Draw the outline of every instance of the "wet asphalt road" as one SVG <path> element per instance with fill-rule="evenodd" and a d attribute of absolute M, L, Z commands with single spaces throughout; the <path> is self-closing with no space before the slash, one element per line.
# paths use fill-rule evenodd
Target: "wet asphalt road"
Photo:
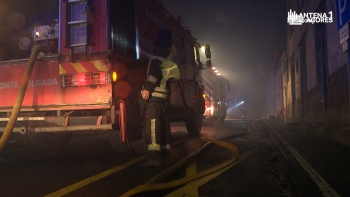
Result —
<path fill-rule="evenodd" d="M 300 164 L 293 154 L 285 146 L 278 137 L 271 138 L 271 130 L 277 132 L 307 160 L 329 186 L 340 196 L 350 196 L 349 190 L 346 186 L 350 177 L 348 171 L 340 172 L 340 168 L 346 167 L 347 157 L 341 154 L 346 153 L 347 148 L 337 148 L 336 144 L 332 147 L 332 151 L 337 151 L 343 159 L 337 162 L 322 163 L 320 157 L 316 159 L 316 154 L 311 152 L 320 144 L 324 145 L 322 151 L 327 151 L 324 147 L 325 142 L 318 139 L 306 139 L 299 135 L 295 129 L 282 124 L 269 121 L 270 127 L 261 121 L 255 121 L 227 120 L 223 123 L 211 123 L 205 121 L 202 132 L 209 137 L 222 138 L 226 141 L 238 147 L 239 157 L 233 164 L 211 175 L 197 180 L 189 184 L 162 191 L 140 193 L 135 196 L 323 196 L 321 189 Z M 0 196 L 43 196 L 51 194 L 61 196 L 56 192 L 64 190 L 63 196 L 119 196 L 131 189 L 146 182 L 170 166 L 167 165 L 159 168 L 143 168 L 137 165 L 137 159 L 144 155 L 136 153 L 116 153 L 109 144 L 107 135 L 103 134 L 84 133 L 74 135 L 72 140 L 62 152 L 55 153 L 23 147 L 15 141 L 11 141 L 0 154 Z M 192 173 L 214 167 L 229 158 L 232 154 L 228 149 L 215 145 L 211 145 L 191 163 L 186 167 L 178 171 L 165 181 L 170 181 L 188 176 Z M 186 136 L 185 129 L 182 124 L 173 124 L 172 129 L 175 141 Z M 179 149 L 173 149 L 173 158 L 184 156 L 190 147 L 198 142 L 193 141 L 189 144 L 181 145 Z M 224 138 L 237 133 L 245 133 L 237 137 Z M 131 161 L 136 161 L 132 165 L 120 167 Z M 89 180 L 92 176 L 97 180 Z M 333 165 L 331 171 L 329 165 Z"/>

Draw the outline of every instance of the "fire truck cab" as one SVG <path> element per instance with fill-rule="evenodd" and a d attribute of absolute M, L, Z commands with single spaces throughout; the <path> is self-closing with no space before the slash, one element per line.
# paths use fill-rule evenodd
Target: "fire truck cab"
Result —
<path fill-rule="evenodd" d="M 136 151 L 143 150 L 142 121 L 137 103 L 142 86 L 146 76 L 147 62 L 152 50 L 159 29 L 166 28 L 172 32 L 174 45 L 177 50 L 177 58 L 175 62 L 178 66 L 180 73 L 180 79 L 171 83 L 171 104 L 169 112 L 170 120 L 174 122 L 185 122 L 189 134 L 197 135 L 200 131 L 204 111 L 203 86 L 200 73 L 201 65 L 198 53 L 200 46 L 189 30 L 183 27 L 180 20 L 175 19 L 157 0 L 120 0 L 116 1 L 106 0 L 34 0 L 30 1 L 12 0 L 3 0 L 0 4 L 3 8 L 0 12 L 0 71 L 0 95 L 4 98 L 0 100 L 0 132 L 3 132 L 7 122 L 18 91 L 20 81 L 30 54 L 33 45 L 38 44 L 45 46 L 37 59 L 27 86 L 26 94 L 13 132 L 20 133 L 19 137 L 22 142 L 41 148 L 59 148 L 65 146 L 69 141 L 73 132 L 88 131 L 108 131 L 112 147 L 119 151 L 129 150 L 129 146 Z"/>

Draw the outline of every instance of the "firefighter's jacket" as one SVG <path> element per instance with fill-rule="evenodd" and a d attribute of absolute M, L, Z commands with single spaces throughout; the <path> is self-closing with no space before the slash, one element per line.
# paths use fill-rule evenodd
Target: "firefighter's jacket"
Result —
<path fill-rule="evenodd" d="M 151 57 L 150 58 L 147 70 L 147 77 L 143 89 L 150 91 L 151 97 L 156 97 L 161 98 L 168 99 L 170 95 L 170 87 L 169 89 L 168 79 L 172 77 L 179 78 L 179 72 L 177 67 L 175 63 L 168 60 L 173 56 L 174 56 L 176 52 L 174 46 L 168 49 L 164 49 L 156 47 Z M 163 68 L 167 66 L 169 68 Z"/>

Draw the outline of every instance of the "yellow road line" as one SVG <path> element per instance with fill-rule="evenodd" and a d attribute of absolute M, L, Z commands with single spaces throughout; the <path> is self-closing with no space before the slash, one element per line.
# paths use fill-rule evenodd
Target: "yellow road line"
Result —
<path fill-rule="evenodd" d="M 114 173 L 119 171 L 136 163 L 146 158 L 147 156 L 148 155 L 144 155 L 135 159 L 120 165 L 105 171 L 83 180 L 66 187 L 57 191 L 52 193 L 45 196 L 43 197 L 56 197 L 65 195 L 71 192 L 81 188 L 85 186 L 101 179 Z"/>
<path fill-rule="evenodd" d="M 196 161 L 194 161 L 192 162 L 191 163 L 187 168 L 186 171 L 186 176 L 189 176 L 197 174 L 197 168 Z"/>
<path fill-rule="evenodd" d="M 193 183 L 189 183 L 188 185 L 187 183 L 185 187 L 184 185 L 184 188 L 186 192 L 187 195 L 185 196 L 198 197 L 198 191 L 197 187 L 194 187 Z M 193 161 L 187 168 L 186 172 L 186 176 L 191 176 L 197 174 L 197 168 L 196 161 Z"/>
<path fill-rule="evenodd" d="M 252 155 L 256 150 L 252 150 L 248 152 L 239 157 L 237 161 L 216 172 L 209 175 L 196 180 L 187 184 L 181 188 L 167 195 L 166 197 L 179 196 L 194 197 L 198 197 L 198 188 L 202 185 L 226 171 L 240 162 Z"/>

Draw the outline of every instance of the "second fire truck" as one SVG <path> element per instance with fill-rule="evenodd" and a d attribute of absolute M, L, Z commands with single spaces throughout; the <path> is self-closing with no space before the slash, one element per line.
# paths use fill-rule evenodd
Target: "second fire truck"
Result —
<path fill-rule="evenodd" d="M 211 68 L 204 69 L 201 71 L 202 75 L 202 79 L 204 86 L 205 109 L 204 117 L 208 119 L 214 120 L 218 120 L 222 122 L 224 121 L 227 115 L 226 95 L 230 90 L 228 81 L 222 76 L 220 75 L 215 67 L 211 67 Z"/>

